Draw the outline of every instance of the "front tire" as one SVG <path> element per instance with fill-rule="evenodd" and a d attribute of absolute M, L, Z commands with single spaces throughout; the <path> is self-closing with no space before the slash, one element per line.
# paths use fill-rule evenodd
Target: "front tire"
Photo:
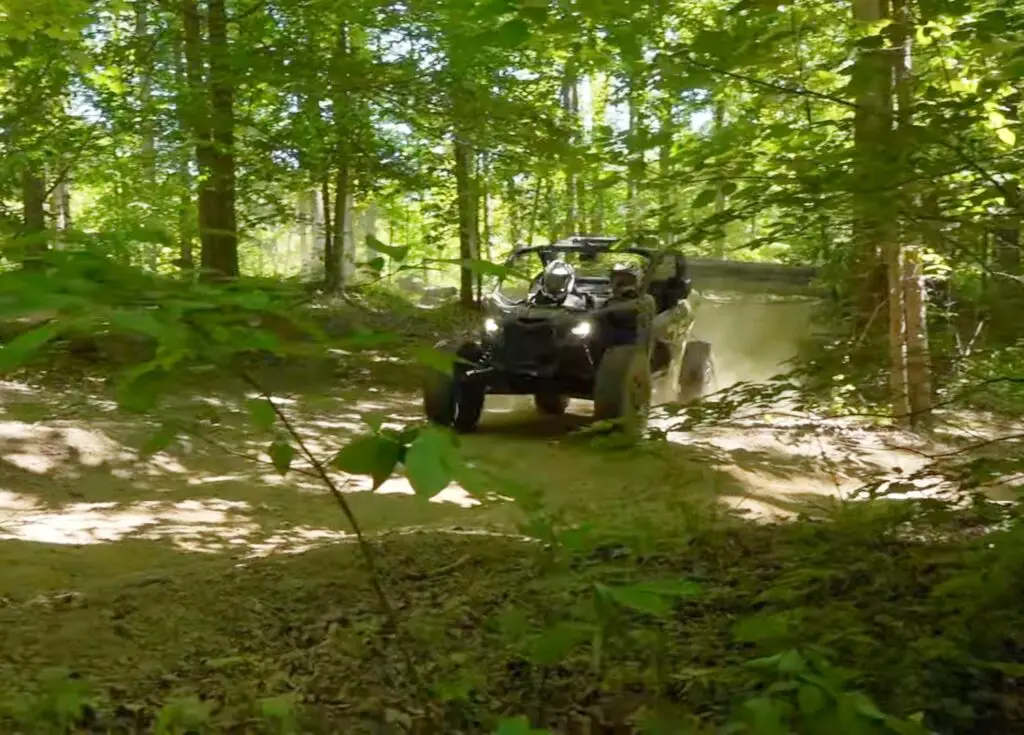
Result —
<path fill-rule="evenodd" d="M 648 354 L 636 345 L 625 345 L 611 348 L 605 352 L 599 365 L 594 387 L 594 416 L 599 421 L 615 420 L 630 438 L 639 439 L 646 429 L 652 393 L 652 382 Z"/>
<path fill-rule="evenodd" d="M 424 411 L 429 421 L 437 425 L 453 428 L 462 433 L 472 432 L 478 427 L 484 405 L 486 393 L 482 385 L 465 379 L 464 374 L 466 368 L 464 364 L 456 362 L 447 374 L 431 368 L 425 377 L 423 388 Z M 477 362 L 482 357 L 482 350 L 474 343 L 464 343 L 452 350 L 450 343 L 442 342 L 435 346 L 438 351 L 447 352 L 470 362 Z"/>
<path fill-rule="evenodd" d="M 539 393 L 534 396 L 535 406 L 540 414 L 552 416 L 559 416 L 564 415 L 568 407 L 569 402 L 569 398 L 565 396 L 553 393 Z"/>

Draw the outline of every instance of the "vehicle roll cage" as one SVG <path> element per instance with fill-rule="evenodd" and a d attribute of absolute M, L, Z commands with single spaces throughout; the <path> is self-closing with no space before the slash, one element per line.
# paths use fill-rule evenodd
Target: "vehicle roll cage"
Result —
<path fill-rule="evenodd" d="M 641 287 L 643 292 L 649 291 L 654 275 L 663 258 L 675 257 L 675 277 L 657 279 L 661 281 L 676 281 L 681 283 L 688 280 L 685 257 L 679 251 L 665 250 L 629 245 L 614 247 L 619 243 L 626 243 L 630 241 L 612 237 L 597 237 L 577 236 L 545 245 L 529 246 L 519 246 L 513 250 L 506 260 L 506 266 L 510 268 L 516 259 L 525 255 L 536 253 L 545 267 L 560 253 L 609 253 L 618 253 L 638 255 L 648 259 L 651 263 L 644 271 Z"/>

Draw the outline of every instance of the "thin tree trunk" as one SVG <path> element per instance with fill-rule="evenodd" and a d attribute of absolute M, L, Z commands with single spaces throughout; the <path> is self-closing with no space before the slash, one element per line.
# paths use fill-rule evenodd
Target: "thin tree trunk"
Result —
<path fill-rule="evenodd" d="M 519 242 L 521 234 L 520 212 L 518 191 L 513 177 L 509 177 L 506 182 L 505 204 L 507 209 L 507 219 L 509 244 L 514 247 Z"/>
<path fill-rule="evenodd" d="M 725 122 L 725 104 L 721 101 L 716 101 L 713 114 L 714 122 L 714 129 L 717 134 L 724 128 Z M 720 232 L 715 239 L 714 253 L 716 258 L 724 258 L 726 254 L 726 247 L 727 241 L 724 226 L 720 224 Z M 719 187 L 715 200 L 714 210 L 716 215 L 722 215 L 725 211 L 727 204 L 727 197 L 722 187 Z"/>
<path fill-rule="evenodd" d="M 348 193 L 344 203 L 344 229 L 343 245 L 340 251 L 341 258 L 342 285 L 347 287 L 355 259 L 355 251 L 356 245 L 355 232 L 356 224 L 354 195 L 352 191 L 352 178 L 351 169 L 349 172 Z M 392 260 L 386 260 L 386 273 L 389 275 L 393 273 L 393 264 Z"/>
<path fill-rule="evenodd" d="M 70 195 L 70 187 L 65 172 L 62 179 L 54 185 L 50 200 L 50 209 L 53 222 L 53 244 L 56 249 L 60 249 L 64 239 L 64 234 L 71 228 Z"/>
<path fill-rule="evenodd" d="M 193 218 L 194 214 L 192 177 L 189 167 L 191 157 L 188 144 L 183 144 L 176 153 L 177 161 L 177 176 L 181 192 L 178 207 L 178 227 L 179 257 L 177 264 L 183 271 L 191 271 L 194 267 L 193 244 Z M 182 47 L 184 39 L 179 37 L 174 52 L 174 73 L 177 89 L 175 100 L 176 116 L 181 130 L 186 134 L 196 134 L 191 122 L 190 103 L 191 88 L 182 57 L 184 51 Z"/>
<path fill-rule="evenodd" d="M 148 187 L 156 184 L 155 129 L 150 108 L 153 82 L 153 57 L 152 38 L 149 33 L 149 0 L 135 0 L 136 21 L 135 32 L 135 63 L 139 81 L 138 95 L 141 144 L 141 159 L 145 181 Z"/>
<path fill-rule="evenodd" d="M 900 243 L 895 239 L 885 244 L 888 286 L 888 310 L 889 326 L 888 333 L 889 355 L 889 387 L 893 414 L 899 423 L 907 423 L 911 415 L 908 390 L 907 373 L 906 332 L 904 293 L 904 253 Z"/>
<path fill-rule="evenodd" d="M 211 231 L 202 248 L 202 268 L 214 279 L 230 279 L 238 276 L 238 239 L 236 213 L 234 138 L 235 129 L 234 110 L 234 79 L 228 39 L 225 0 L 208 0 L 209 66 L 210 76 L 211 148 L 209 156 L 211 181 L 206 205 L 211 209 L 207 221 Z"/>
<path fill-rule="evenodd" d="M 637 72 L 631 72 L 628 79 L 628 112 L 627 155 L 628 161 L 627 190 L 627 205 L 628 215 L 627 230 L 630 235 L 635 235 L 641 227 L 641 188 L 644 175 L 643 123 L 642 118 L 641 81 Z"/>
<path fill-rule="evenodd" d="M 669 178 L 671 171 L 671 156 L 672 140 L 674 129 L 672 115 L 672 102 L 669 98 L 663 104 L 660 126 L 660 132 L 662 139 L 659 151 L 659 234 L 664 244 L 672 244 L 674 237 L 674 214 L 672 210 L 672 204 L 671 189 L 669 185 Z"/>
<path fill-rule="evenodd" d="M 347 159 L 338 160 L 335 175 L 335 185 L 333 215 L 332 260 L 327 274 L 327 282 L 328 290 L 341 292 L 345 287 L 345 277 L 346 273 L 345 262 L 347 256 L 346 249 L 346 233 L 349 225 L 348 218 L 348 199 L 350 195 L 350 171 Z"/>
<path fill-rule="evenodd" d="M 211 219 L 216 193 L 212 177 L 213 153 L 209 106 L 206 96 L 206 84 L 204 70 L 202 24 L 196 0 L 181 0 L 184 40 L 185 72 L 188 85 L 187 101 L 182 108 L 188 120 L 188 128 L 195 143 L 195 156 L 199 173 L 197 212 L 198 227 L 201 250 L 201 265 L 205 266 L 216 246 L 216 242 L 212 235 L 214 223 Z"/>
<path fill-rule="evenodd" d="M 911 243 L 903 252 L 901 287 L 903 300 L 906 353 L 906 406 L 909 410 L 910 423 L 915 426 L 930 423 L 933 404 L 932 400 L 930 354 L 927 327 L 927 303 L 919 243 Z M 898 107 L 898 136 L 894 139 L 902 147 L 900 161 L 908 158 L 912 142 L 912 96 L 910 81 L 911 40 L 913 36 L 913 21 L 906 0 L 893 0 L 894 83 Z M 922 211 L 922 199 L 915 183 L 905 186 L 912 211 Z M 916 224 L 903 228 L 906 236 L 917 239 L 918 228 Z"/>
<path fill-rule="evenodd" d="M 1021 271 L 1021 231 L 1022 205 L 1019 178 L 1010 178 L 1004 182 L 1004 205 L 1008 222 L 996 232 L 996 267 L 1000 272 L 1010 275 L 1018 275 Z M 1014 124 L 1018 123 L 1020 118 L 1019 109 L 1024 96 L 1019 88 L 1006 99 L 1007 115 L 1007 122 Z M 999 280 L 1011 286 L 1017 285 L 1004 276 Z M 1019 288 L 1014 288 L 1013 293 L 1020 294 Z M 1020 332 L 1019 328 L 1015 331 Z"/>
<path fill-rule="evenodd" d="M 491 249 L 490 243 L 491 235 L 490 210 L 489 203 L 489 175 L 486 154 L 481 154 L 479 162 L 479 170 L 478 179 L 480 192 L 479 197 L 480 206 L 478 218 L 482 225 L 481 240 L 478 244 L 478 257 L 490 263 Z M 481 304 L 483 300 L 483 271 L 477 271 L 477 303 Z"/>
<path fill-rule="evenodd" d="M 155 195 L 156 181 L 156 135 L 151 106 L 153 79 L 153 55 L 152 38 L 149 32 L 149 0 L 135 0 L 135 45 L 134 54 L 135 72 L 138 78 L 138 108 L 139 134 L 141 138 L 140 160 L 144 190 L 141 199 L 151 198 Z M 158 268 L 162 246 L 158 243 L 150 243 L 145 246 L 145 260 L 150 269 L 154 270 Z"/>
<path fill-rule="evenodd" d="M 605 199 L 606 192 L 601 180 L 603 156 L 607 137 L 606 114 L 608 105 L 609 89 L 608 79 L 603 75 L 597 74 L 592 77 L 593 101 L 592 144 L 596 154 L 597 162 L 592 166 L 590 179 L 592 192 L 592 201 L 590 229 L 592 234 L 602 234 L 604 229 Z"/>
<path fill-rule="evenodd" d="M 42 255 L 48 250 L 45 207 L 46 191 L 45 182 L 32 163 L 27 163 L 23 169 L 22 180 L 23 225 L 22 232 L 24 253 L 23 260 L 24 267 L 35 267 Z"/>
<path fill-rule="evenodd" d="M 533 195 L 527 231 L 527 244 L 532 247 L 534 238 L 539 211 L 540 198 L 543 178 L 538 175 L 535 180 Z"/>
<path fill-rule="evenodd" d="M 566 235 L 570 235 L 578 232 L 580 219 L 576 183 L 577 175 L 576 171 L 579 140 L 579 115 L 577 93 L 577 76 L 575 59 L 570 57 L 564 65 L 561 96 L 562 109 L 569 123 L 570 131 L 569 143 L 571 150 L 564 170 L 565 178 L 566 216 L 565 225 Z"/>
<path fill-rule="evenodd" d="M 323 280 L 325 287 L 329 288 L 332 282 L 332 274 L 336 272 L 335 260 L 336 252 L 332 222 L 332 208 L 329 178 L 325 177 L 321 182 L 320 193 L 324 224 L 323 275 Z"/>
<path fill-rule="evenodd" d="M 887 190 L 894 179 L 889 159 L 892 122 L 892 51 L 881 48 L 864 48 L 860 49 L 852 71 L 854 88 L 858 90 L 854 120 L 854 135 L 858 191 L 854 192 L 853 205 L 854 215 L 853 230 L 855 250 L 851 271 L 863 281 L 855 291 L 860 294 L 858 313 L 859 326 L 866 326 L 866 321 L 884 298 L 888 257 L 884 255 L 885 243 L 893 241 L 892 226 L 896 214 L 891 202 L 892 192 Z M 854 20 L 864 24 L 873 24 L 888 17 L 888 0 L 853 0 Z"/>
<path fill-rule="evenodd" d="M 472 145 L 466 137 L 464 132 L 459 132 L 454 145 L 455 153 L 455 167 L 459 229 L 461 270 L 460 289 L 460 300 L 463 306 L 472 307 L 474 303 L 474 274 L 468 263 L 474 258 L 478 248 L 476 213 L 477 206 L 474 188 L 474 154 Z"/>

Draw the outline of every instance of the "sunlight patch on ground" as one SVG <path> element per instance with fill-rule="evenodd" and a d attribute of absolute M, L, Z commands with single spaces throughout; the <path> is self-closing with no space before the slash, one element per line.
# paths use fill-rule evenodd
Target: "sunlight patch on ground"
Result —
<path fill-rule="evenodd" d="M 70 461 L 86 467 L 98 467 L 105 464 L 131 462 L 135 455 L 107 436 L 102 431 L 71 426 L 47 426 L 16 421 L 1 421 L 0 426 L 0 458 L 24 470 L 38 474 L 45 474 Z"/>
<path fill-rule="evenodd" d="M 300 525 L 266 535 L 251 517 L 251 507 L 247 502 L 218 499 L 194 499 L 177 502 L 143 501 L 127 504 L 112 502 L 70 504 L 55 510 L 45 508 L 31 497 L 0 490 L 0 540 L 15 540 L 48 544 L 80 546 L 114 542 L 130 538 L 148 540 L 169 540 L 178 548 L 185 551 L 210 553 L 236 550 L 246 556 L 264 556 L 271 553 L 298 553 L 323 544 L 351 538 L 350 534 L 337 530 Z"/>
<path fill-rule="evenodd" d="M 113 502 L 95 503 L 73 503 L 56 510 L 45 509 L 30 498 L 23 496 L 18 504 L 5 502 L 0 509 L 0 539 L 30 541 L 53 544 L 80 545 L 117 541 L 129 537 L 153 539 L 168 538 L 181 543 L 194 542 L 196 538 L 208 535 L 234 536 L 238 533 L 253 533 L 258 527 L 252 522 L 239 524 L 235 514 L 248 508 L 246 503 L 216 499 L 206 500 L 190 500 L 174 503 L 147 501 L 125 504 Z"/>

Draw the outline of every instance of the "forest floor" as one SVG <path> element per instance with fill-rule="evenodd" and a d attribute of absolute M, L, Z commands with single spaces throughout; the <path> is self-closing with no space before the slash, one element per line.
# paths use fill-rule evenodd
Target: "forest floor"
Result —
<path fill-rule="evenodd" d="M 854 421 L 763 412 L 691 432 L 674 431 L 672 417 L 655 419 L 666 438 L 629 451 L 608 451 L 577 431 L 587 425 L 588 405 L 574 402 L 564 418 L 538 417 L 524 400 L 491 400 L 479 432 L 462 440 L 463 457 L 542 493 L 545 511 L 566 527 L 595 523 L 627 550 L 552 586 L 538 567 L 537 548 L 517 533 L 532 518 L 499 490 L 451 486 L 427 503 L 398 475 L 372 494 L 363 479 L 337 476 L 365 530 L 380 542 L 382 575 L 412 642 L 395 643 L 385 631 L 355 548 L 350 531 L 330 494 L 300 461 L 282 478 L 264 454 L 271 437 L 252 435 L 243 391 L 224 383 L 172 397 L 159 416 L 193 426 L 194 435 L 147 459 L 133 449 L 157 424 L 118 409 L 100 382 L 63 386 L 44 382 L 0 384 L 0 676 L 5 694 L 52 711 L 55 694 L 25 700 L 40 673 L 53 666 L 74 671 L 93 692 L 70 697 L 89 704 L 95 732 L 148 731 L 158 710 L 187 720 L 188 697 L 203 699 L 215 732 L 259 732 L 254 706 L 262 698 L 294 694 L 301 706 L 304 732 L 488 732 L 490 714 L 524 714 L 563 733 L 624 726 L 662 699 L 703 722 L 721 722 L 739 697 L 759 689 L 738 667 L 751 644 L 737 641 L 732 625 L 765 603 L 759 597 L 794 566 L 812 565 L 835 589 L 814 619 L 846 619 L 856 635 L 876 636 L 871 650 L 910 645 L 918 625 L 877 622 L 891 613 L 877 606 L 914 576 L 942 575 L 918 549 L 852 541 L 861 525 L 837 542 L 816 525 L 764 523 L 799 515 L 832 518 L 855 489 L 876 477 L 910 473 L 990 428 L 963 428 L 927 439 Z M 668 649 L 674 674 L 652 685 L 650 667 L 621 650 L 625 663 L 596 678 L 578 663 L 532 670 L 487 621 L 515 600 L 535 612 L 569 605 L 605 575 L 697 577 L 709 595 L 673 624 L 681 627 Z M 327 458 L 362 429 L 362 414 L 376 412 L 397 425 L 420 421 L 420 406 L 401 354 L 370 353 L 341 360 L 326 373 L 301 367 L 268 373 L 265 382 L 315 455 Z M 921 693 L 930 684 L 919 676 L 893 693 L 890 673 L 871 672 L 862 684 L 905 715 L 927 708 Z M 433 711 L 413 694 L 397 650 L 407 648 L 435 693 Z M 1003 701 L 983 703 L 984 717 L 999 722 L 1014 718 Z M 940 714 L 953 724 L 978 720 L 946 702 Z M 912 577 L 878 575 L 902 556 Z M 810 603 L 795 592 L 782 608 L 804 610 Z"/>

